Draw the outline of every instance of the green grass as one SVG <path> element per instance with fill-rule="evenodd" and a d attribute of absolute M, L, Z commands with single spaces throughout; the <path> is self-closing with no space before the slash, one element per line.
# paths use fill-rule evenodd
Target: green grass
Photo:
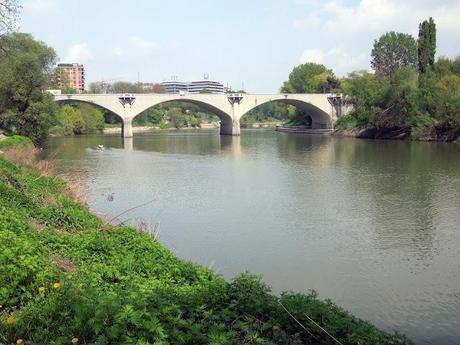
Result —
<path fill-rule="evenodd" d="M 0 269 L 0 344 L 12 344 L 21 338 L 27 344 L 70 344 L 73 337 L 79 338 L 78 344 L 272 344 L 334 344 L 335 342 L 309 320 L 306 314 L 327 330 L 343 344 L 411 344 L 403 337 L 382 332 L 369 323 L 356 318 L 329 301 L 320 301 L 313 291 L 306 294 L 286 293 L 278 297 L 256 276 L 243 274 L 229 282 L 206 268 L 177 258 L 169 250 L 146 234 L 141 234 L 133 228 L 107 225 L 83 206 L 65 195 L 65 184 L 60 178 L 41 176 L 29 167 L 19 167 L 0 157 Z M 286 313 L 281 304 L 287 308 L 309 331 L 304 330 Z M 52 286 L 56 283 L 61 284 L 57 289 Z M 8 326 L 7 319 L 14 322 Z"/>
<path fill-rule="evenodd" d="M 17 135 L 13 135 L 2 140 L 0 140 L 0 149 L 5 149 L 10 147 L 19 146 L 28 146 L 33 147 L 32 141 L 29 138 Z"/>

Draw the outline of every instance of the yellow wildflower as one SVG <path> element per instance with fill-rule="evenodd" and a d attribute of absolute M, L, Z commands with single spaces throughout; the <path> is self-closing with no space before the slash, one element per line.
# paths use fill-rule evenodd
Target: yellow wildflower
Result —
<path fill-rule="evenodd" d="M 45 287 L 42 286 L 38 288 L 38 292 L 40 293 L 44 293 L 45 291 Z"/>
<path fill-rule="evenodd" d="M 61 286 L 62 285 L 58 282 L 54 283 L 52 284 L 54 285 L 52 285 L 54 289 L 59 289 Z"/>
<path fill-rule="evenodd" d="M 9 316 L 6 321 L 6 323 L 10 326 L 12 326 L 14 323 L 14 318 L 11 316 Z"/>
<path fill-rule="evenodd" d="M 24 340 L 22 339 L 18 339 L 16 342 L 17 345 L 20 345 L 24 343 Z"/>
<path fill-rule="evenodd" d="M 73 344 L 77 344 L 78 342 L 78 338 L 74 337 L 71 339 L 71 343 Z"/>

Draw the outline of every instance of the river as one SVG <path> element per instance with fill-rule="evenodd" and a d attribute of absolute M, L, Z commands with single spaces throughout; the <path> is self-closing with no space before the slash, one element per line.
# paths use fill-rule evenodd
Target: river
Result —
<path fill-rule="evenodd" d="M 123 221 L 142 227 L 160 224 L 159 240 L 179 256 L 210 267 L 228 279 L 245 270 L 262 275 L 274 291 L 315 289 L 322 298 L 329 298 L 354 314 L 388 331 L 395 330 L 406 334 L 420 344 L 460 344 L 460 144 L 363 140 L 314 135 L 295 135 L 265 130 L 242 130 L 242 137 L 220 137 L 216 131 L 164 131 L 136 135 L 132 140 L 108 135 L 51 138 L 46 154 L 57 159 L 60 173 L 78 176 L 83 179 L 88 203 L 93 211 L 110 218 L 134 206 L 153 200 L 150 204 L 122 215 L 116 222 Z M 98 143 L 107 147 L 104 151 L 96 150 Z"/>

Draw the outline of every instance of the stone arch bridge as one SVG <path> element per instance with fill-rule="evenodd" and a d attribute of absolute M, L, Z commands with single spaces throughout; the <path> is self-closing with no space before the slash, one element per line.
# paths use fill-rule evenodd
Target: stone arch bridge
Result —
<path fill-rule="evenodd" d="M 133 137 L 132 120 L 146 110 L 158 104 L 175 101 L 182 101 L 198 105 L 204 109 L 218 116 L 221 120 L 220 135 L 240 135 L 240 120 L 246 113 L 263 104 L 274 101 L 292 105 L 310 115 L 312 119 L 312 128 L 330 129 L 342 111 L 341 96 L 336 94 L 248 94 L 244 93 L 224 94 L 188 94 L 62 94 L 54 95 L 55 101 L 68 103 L 81 102 L 92 104 L 110 111 L 120 117 L 122 121 L 122 137 Z"/>

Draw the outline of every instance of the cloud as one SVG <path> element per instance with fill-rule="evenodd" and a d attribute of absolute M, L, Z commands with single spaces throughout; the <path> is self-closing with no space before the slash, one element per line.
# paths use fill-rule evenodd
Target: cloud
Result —
<path fill-rule="evenodd" d="M 92 59 L 93 55 L 90 49 L 86 43 L 79 43 L 72 45 L 68 50 L 65 60 L 70 63 L 76 62 L 81 63 L 86 62 Z"/>
<path fill-rule="evenodd" d="M 369 68 L 369 57 L 365 54 L 351 55 L 342 48 L 340 46 L 326 51 L 319 49 L 307 49 L 302 52 L 300 59 L 300 63 L 313 62 L 323 64 L 327 67 L 332 69 L 337 75 L 341 76 L 354 70 L 367 69 Z"/>
<path fill-rule="evenodd" d="M 53 16 L 61 13 L 62 11 L 61 5 L 59 0 L 26 0 L 23 5 L 24 12 L 32 15 L 49 16 Z"/>
<path fill-rule="evenodd" d="M 133 36 L 129 38 L 129 43 L 133 48 L 142 49 L 152 49 L 157 47 L 156 43 L 149 41 L 137 36 Z"/>
<path fill-rule="evenodd" d="M 131 36 L 126 42 L 123 46 L 118 46 L 113 48 L 112 51 L 113 56 L 117 58 L 127 58 L 127 57 L 131 58 L 149 55 L 157 50 L 158 46 L 155 42 L 147 40 L 141 37 L 137 36 Z"/>
<path fill-rule="evenodd" d="M 394 0 L 362 0 L 355 5 L 347 5 L 342 1 L 338 0 L 321 3 L 307 16 L 296 20 L 293 25 L 297 29 L 315 26 L 330 33 L 341 34 L 347 33 L 353 34 L 372 31 L 373 32 L 379 32 L 387 30 L 404 30 L 415 34 L 418 28 L 418 23 L 430 17 L 434 18 L 440 31 L 455 33 L 460 33 L 460 27 L 458 20 L 460 17 L 460 1 L 451 0 L 437 1 L 435 5 L 432 1 L 422 0 L 408 0 L 404 1 Z"/>

